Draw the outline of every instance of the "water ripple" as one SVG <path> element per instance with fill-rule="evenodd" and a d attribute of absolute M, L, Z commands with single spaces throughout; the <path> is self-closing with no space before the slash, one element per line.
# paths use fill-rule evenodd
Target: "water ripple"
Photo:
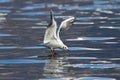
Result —
<path fill-rule="evenodd" d="M 12 2 L 14 0 L 0 0 L 0 3 Z"/>
<path fill-rule="evenodd" d="M 113 78 L 100 77 L 83 77 L 78 79 L 79 80 L 117 80 Z"/>
<path fill-rule="evenodd" d="M 68 67 L 81 68 L 87 68 L 90 69 L 88 68 L 93 69 L 103 69 L 116 68 L 120 68 L 120 64 L 106 63 L 95 63 L 93 64 L 68 64 L 64 65 L 64 67 Z"/>
<path fill-rule="evenodd" d="M 68 78 L 52 78 L 46 79 L 48 78 L 44 79 L 38 79 L 41 80 L 117 80 L 113 78 L 101 77 L 82 77 L 78 78 L 70 77 Z"/>
<path fill-rule="evenodd" d="M 42 8 L 46 7 L 42 4 L 36 4 L 33 6 L 27 6 L 23 8 L 20 9 L 22 10 L 32 10 Z"/>
<path fill-rule="evenodd" d="M 91 60 L 96 59 L 98 58 L 95 57 L 66 57 L 66 59 L 78 60 L 81 59 L 93 59 Z"/>
<path fill-rule="evenodd" d="M 46 60 L 34 60 L 30 59 L 32 60 L 28 59 L 15 59 L 13 60 L 0 60 L 0 65 L 3 64 L 23 64 L 24 62 L 24 64 L 37 63 L 46 63 L 48 61 Z"/>
<path fill-rule="evenodd" d="M 120 27 L 116 27 L 110 26 L 101 26 L 98 28 L 102 28 L 113 29 L 118 29 L 119 31 Z"/>
<path fill-rule="evenodd" d="M 0 46 L 0 49 L 43 49 L 47 47 L 44 46 L 35 46 L 27 47 L 23 47 L 11 46 Z M 95 48 L 91 48 L 81 47 L 69 47 L 69 50 L 72 51 L 85 50 L 103 50 L 101 49 Z M 62 51 L 61 49 L 57 49 L 55 50 Z"/>
<path fill-rule="evenodd" d="M 35 12 L 26 12 L 18 13 L 14 13 L 14 15 L 24 15 L 28 16 L 41 15 L 46 15 L 44 14 L 48 15 L 46 13 L 48 12 L 37 12 L 33 11 Z"/>
<path fill-rule="evenodd" d="M 16 49 L 18 47 L 14 46 L 0 46 L 0 49 Z"/>
<path fill-rule="evenodd" d="M 93 48 L 81 47 L 69 47 L 70 52 L 71 51 L 75 51 L 84 50 L 94 50 L 92 51 L 97 50 L 103 50 L 98 48 Z M 55 49 L 60 51 L 62 50 L 60 49 Z"/>
<path fill-rule="evenodd" d="M 12 34 L 0 34 L 0 38 L 1 37 L 13 36 Z"/>
<path fill-rule="evenodd" d="M 93 68 L 94 69 L 95 68 L 102 69 L 115 68 L 116 68 L 120 67 L 120 64 L 74 64 L 73 67 L 84 68 Z"/>
<path fill-rule="evenodd" d="M 68 41 L 78 41 L 91 40 L 96 40 L 94 41 L 99 40 L 97 41 L 102 40 L 106 40 L 115 39 L 117 37 L 79 37 L 75 39 L 65 39 Z"/>

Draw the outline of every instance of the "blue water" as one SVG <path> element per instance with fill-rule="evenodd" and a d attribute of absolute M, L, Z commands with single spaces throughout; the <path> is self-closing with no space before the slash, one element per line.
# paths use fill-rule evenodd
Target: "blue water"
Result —
<path fill-rule="evenodd" d="M 50 1 L 42 0 L 0 0 L 0 80 L 120 80 L 120 34 L 120 6 L 120 0 L 64 0 L 58 1 L 48 0 Z M 56 57 L 49 57 L 51 54 L 50 50 L 45 48 L 42 44 L 44 34 L 46 27 L 49 23 L 50 18 L 49 13 L 50 9 L 52 9 L 54 13 L 55 19 L 58 23 L 58 27 L 61 21 L 71 16 L 77 17 L 74 23 L 68 31 L 59 33 L 63 42 L 68 46 L 70 51 L 65 51 L 58 49 L 55 50 L 59 53 Z"/>
<path fill-rule="evenodd" d="M 46 60 L 35 60 L 23 59 L 19 60 L 21 59 L 17 59 L 13 60 L 0 60 L 0 64 L 25 64 L 36 63 L 40 64 L 38 63 L 46 63 L 48 61 Z"/>

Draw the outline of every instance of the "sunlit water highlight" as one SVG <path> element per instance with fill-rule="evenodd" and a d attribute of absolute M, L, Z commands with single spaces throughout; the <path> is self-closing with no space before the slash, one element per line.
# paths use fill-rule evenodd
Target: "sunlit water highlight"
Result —
<path fill-rule="evenodd" d="M 81 78 L 58 78 L 46 79 L 39 79 L 42 80 L 68 80 L 72 79 L 77 80 L 117 80 L 112 78 L 108 78 L 104 77 L 106 78 L 102 77 L 83 77 Z"/>
<path fill-rule="evenodd" d="M 67 39 L 67 41 L 75 41 L 84 40 L 82 41 L 86 40 L 90 40 L 94 41 L 99 40 L 106 40 L 115 39 L 115 37 L 79 37 L 76 39 Z"/>

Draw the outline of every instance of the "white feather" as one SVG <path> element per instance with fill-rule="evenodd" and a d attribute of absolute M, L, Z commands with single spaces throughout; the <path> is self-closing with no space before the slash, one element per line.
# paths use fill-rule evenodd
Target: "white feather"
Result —
<path fill-rule="evenodd" d="M 46 46 L 52 49 L 56 48 L 60 48 L 65 50 L 69 49 L 68 48 L 62 41 L 59 36 L 59 33 L 61 29 L 67 30 L 72 24 L 74 22 L 75 18 L 76 17 L 72 17 L 67 19 L 62 22 L 57 32 L 56 33 L 57 28 L 57 24 L 52 14 L 52 10 L 50 13 L 51 13 L 51 21 L 47 28 L 45 32 L 44 38 L 44 42 L 43 40 L 44 44 L 46 44 Z"/>

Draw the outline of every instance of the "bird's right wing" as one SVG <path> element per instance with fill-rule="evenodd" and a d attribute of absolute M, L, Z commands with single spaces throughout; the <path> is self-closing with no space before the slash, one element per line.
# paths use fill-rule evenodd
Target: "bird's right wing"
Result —
<path fill-rule="evenodd" d="M 69 18 L 64 20 L 63 22 L 62 20 L 60 27 L 59 26 L 60 30 L 68 30 L 74 22 L 75 21 L 75 17 L 73 16 L 69 17 Z"/>
<path fill-rule="evenodd" d="M 69 18 L 64 20 L 63 22 L 62 20 L 60 27 L 58 29 L 57 33 L 57 37 L 60 39 L 59 35 L 60 31 L 64 31 L 69 29 L 74 22 L 75 20 L 75 16 L 74 18 L 73 16 Z"/>
<path fill-rule="evenodd" d="M 47 43 L 53 38 L 56 37 L 56 33 L 57 25 L 52 13 L 53 13 L 51 9 L 50 14 L 50 22 L 48 26 L 47 27 L 46 32 L 45 30 L 44 41 L 42 42 Z"/>

